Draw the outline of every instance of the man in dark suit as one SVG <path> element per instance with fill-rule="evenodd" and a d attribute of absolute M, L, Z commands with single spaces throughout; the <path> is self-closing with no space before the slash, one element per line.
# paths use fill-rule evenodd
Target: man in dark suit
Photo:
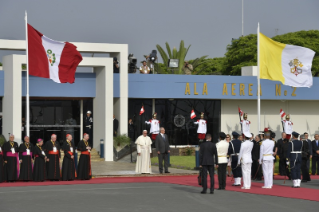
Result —
<path fill-rule="evenodd" d="M 168 153 L 170 153 L 170 149 L 168 137 L 165 133 L 165 131 L 164 127 L 161 127 L 160 129 L 160 133 L 157 137 L 156 135 L 155 143 L 157 154 L 158 152 L 159 170 L 160 174 L 164 173 L 163 172 L 163 159 L 164 161 L 164 165 L 165 173 L 170 173 L 168 170 Z"/>
<path fill-rule="evenodd" d="M 116 137 L 117 136 L 117 132 L 119 123 L 117 119 L 116 120 L 115 115 L 113 115 L 113 136 Z"/>
<path fill-rule="evenodd" d="M 304 133 L 305 137 L 306 141 L 307 139 L 309 149 L 309 153 L 310 153 L 309 157 L 307 161 L 307 166 L 308 172 L 309 174 L 310 165 L 310 161 L 312 158 L 312 153 L 313 155 L 312 148 L 312 142 L 309 138 L 309 136 L 307 132 Z M 310 177 L 309 178 L 311 181 Z"/>
<path fill-rule="evenodd" d="M 203 182 L 202 183 L 203 189 L 201 193 L 204 194 L 207 192 L 207 171 L 209 172 L 210 178 L 210 185 L 211 183 L 210 193 L 213 194 L 214 192 L 214 163 L 218 169 L 218 158 L 217 149 L 215 144 L 211 142 L 211 138 L 212 139 L 210 134 L 206 134 L 206 142 L 203 142 L 200 146 L 200 167 L 202 167 L 203 178 Z M 215 161 L 214 159 L 215 156 Z"/>
<path fill-rule="evenodd" d="M 284 158 L 281 150 L 283 143 L 283 142 L 286 137 L 286 133 L 284 132 L 282 132 L 282 138 L 278 139 L 277 142 L 277 154 L 279 157 L 279 173 L 281 176 L 285 176 L 286 175 L 285 171 L 286 163 L 286 158 Z"/>
<path fill-rule="evenodd" d="M 135 132 L 135 128 L 132 120 L 130 117 L 128 127 L 128 136 L 131 140 L 132 141 L 136 140 L 135 139 L 135 135 L 134 137 Z"/>
<path fill-rule="evenodd" d="M 304 134 L 302 135 L 300 135 L 300 139 L 302 142 L 302 161 L 301 165 L 302 175 L 302 181 L 300 182 L 305 182 L 310 181 L 309 169 L 307 169 L 307 162 L 310 156 L 308 143 L 306 139 Z"/>
<path fill-rule="evenodd" d="M 315 140 L 312 141 L 312 175 L 315 175 L 317 171 L 317 174 L 319 174 L 319 135 L 317 134 L 315 134 Z"/>

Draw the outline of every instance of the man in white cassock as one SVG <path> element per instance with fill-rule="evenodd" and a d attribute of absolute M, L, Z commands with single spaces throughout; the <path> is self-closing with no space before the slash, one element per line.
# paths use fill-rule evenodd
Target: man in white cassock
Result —
<path fill-rule="evenodd" d="M 135 143 L 137 146 L 137 154 L 136 167 L 135 172 L 141 174 L 139 173 L 145 174 L 143 173 L 147 173 L 151 174 L 152 173 L 151 168 L 151 164 L 150 155 L 152 152 L 151 146 L 152 142 L 149 136 L 147 136 L 147 130 L 144 130 L 142 135 L 138 137 Z"/>

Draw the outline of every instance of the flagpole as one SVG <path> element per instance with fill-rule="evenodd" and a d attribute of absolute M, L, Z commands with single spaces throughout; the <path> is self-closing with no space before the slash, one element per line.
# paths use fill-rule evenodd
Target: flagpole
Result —
<path fill-rule="evenodd" d="M 258 131 L 259 133 L 261 129 L 260 128 L 260 42 L 259 37 L 260 27 L 258 22 L 257 35 L 257 97 L 258 95 L 257 104 L 258 121 Z"/>
<path fill-rule="evenodd" d="M 28 56 L 28 32 L 27 11 L 25 11 L 25 23 L 26 41 L 26 73 L 27 71 L 26 76 L 26 135 L 29 136 L 30 136 L 30 126 L 29 105 L 29 73 Z M 22 139 L 24 139 L 23 137 Z"/>

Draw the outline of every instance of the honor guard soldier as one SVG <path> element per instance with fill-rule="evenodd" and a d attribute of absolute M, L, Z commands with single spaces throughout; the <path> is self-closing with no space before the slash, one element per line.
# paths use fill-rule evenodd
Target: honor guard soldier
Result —
<path fill-rule="evenodd" d="M 292 140 L 293 141 L 289 142 L 287 158 L 287 165 L 291 164 L 290 165 L 291 173 L 291 178 L 293 181 L 293 188 L 300 188 L 301 178 L 301 170 L 302 156 L 302 152 L 303 142 L 299 140 L 298 141 L 299 134 L 296 132 L 292 132 Z"/>
<path fill-rule="evenodd" d="M 242 142 L 239 139 L 238 141 L 239 134 L 236 132 L 232 132 L 233 137 L 234 139 L 229 143 L 228 154 L 231 161 L 231 166 L 234 178 L 234 182 L 233 186 L 239 186 L 241 185 L 241 181 L 242 173 L 241 169 L 238 165 L 238 158 Z"/>
<path fill-rule="evenodd" d="M 204 118 L 204 114 L 205 113 L 201 112 L 201 119 L 200 119 L 195 122 L 194 123 L 194 124 L 198 124 L 198 127 L 197 132 L 199 141 L 202 142 L 205 138 L 207 131 L 207 122 Z"/>
<path fill-rule="evenodd" d="M 244 120 L 241 120 L 240 124 L 242 125 L 242 132 L 243 138 L 245 133 L 250 133 L 250 126 L 251 122 L 248 120 L 247 119 L 247 113 L 243 113 L 245 114 L 243 116 Z"/>
<path fill-rule="evenodd" d="M 290 120 L 290 116 L 288 113 L 286 116 L 286 120 L 282 120 L 284 131 L 286 133 L 286 137 L 288 140 L 292 137 L 291 136 L 293 130 L 293 126 L 292 128 L 293 123 Z"/>
<path fill-rule="evenodd" d="M 153 117 L 151 120 L 147 121 L 145 121 L 145 123 L 151 125 L 150 130 L 151 135 L 152 133 L 151 137 L 152 141 L 153 139 L 154 141 L 159 133 L 160 129 L 160 122 L 161 121 L 157 120 L 157 113 L 155 113 L 154 112 Z"/>
<path fill-rule="evenodd" d="M 275 144 L 274 145 L 274 141 L 270 140 L 271 136 L 271 131 L 267 128 L 265 128 L 264 131 L 264 139 L 260 147 L 260 155 L 259 162 L 262 166 L 264 178 L 264 186 L 262 186 L 262 188 L 271 189 L 273 185 L 273 177 L 274 155 L 273 157 L 274 152 L 273 152 Z"/>
<path fill-rule="evenodd" d="M 85 133 L 89 134 L 90 137 L 89 142 L 91 147 L 92 145 L 93 142 L 92 141 L 93 133 L 92 135 L 93 123 L 93 118 L 91 116 L 92 112 L 91 111 L 87 111 L 87 115 L 85 119 Z"/>

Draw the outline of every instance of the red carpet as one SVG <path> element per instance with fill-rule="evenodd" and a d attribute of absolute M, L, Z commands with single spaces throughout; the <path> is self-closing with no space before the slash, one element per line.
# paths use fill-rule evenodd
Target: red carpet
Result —
<path fill-rule="evenodd" d="M 87 181 L 61 181 L 53 182 L 49 181 L 43 182 L 24 182 L 4 183 L 0 183 L 0 187 L 8 187 L 31 186 L 37 186 L 60 185 L 87 184 L 93 184 L 116 183 L 141 183 L 154 182 L 175 184 L 191 186 L 200 187 L 197 183 L 197 176 L 193 175 L 188 175 L 184 176 L 151 176 L 143 177 L 115 177 L 95 178 L 91 180 Z M 276 196 L 290 198 L 301 199 L 315 201 L 319 201 L 319 189 L 302 188 L 295 189 L 288 186 L 274 185 L 272 189 L 262 189 L 263 182 L 252 182 L 251 189 L 249 190 L 244 190 L 238 187 L 231 186 L 232 182 L 230 177 L 227 177 L 227 181 L 226 190 L 247 193 L 255 194 Z M 275 176 L 275 180 L 284 180 L 284 176 Z M 217 177 L 215 174 L 215 188 L 218 187 Z M 314 179 L 319 179 L 319 176 L 310 176 Z"/>

